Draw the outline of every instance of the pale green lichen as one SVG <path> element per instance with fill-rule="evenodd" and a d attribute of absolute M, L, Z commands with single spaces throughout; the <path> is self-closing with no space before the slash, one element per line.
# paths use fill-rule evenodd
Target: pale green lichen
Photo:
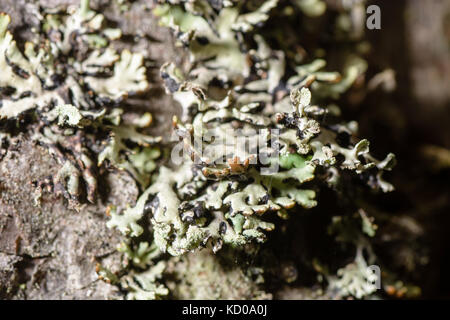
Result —
<path fill-rule="evenodd" d="M 126 210 L 119 216 L 115 212 L 109 226 L 116 226 L 123 232 L 136 236 L 140 235 L 143 231 L 137 223 L 143 216 L 145 207 L 143 203 L 147 200 L 149 209 L 152 213 L 152 225 L 156 244 L 162 250 L 177 256 L 206 244 L 211 238 L 214 252 L 224 243 L 234 246 L 242 245 L 253 239 L 261 241 L 266 238 L 260 230 L 270 231 L 274 228 L 274 224 L 262 222 L 259 217 L 266 212 L 283 211 L 291 208 L 298 204 L 308 209 L 316 205 L 314 191 L 300 188 L 302 184 L 313 179 L 314 165 L 300 155 L 285 154 L 280 159 L 282 171 L 266 176 L 254 168 L 241 170 L 241 163 L 228 162 L 229 169 L 220 173 L 209 174 L 207 165 L 200 171 L 198 165 L 185 158 L 185 165 L 173 171 L 165 167 L 161 168 L 157 179 L 143 194 L 134 208 Z M 212 127 L 220 129 L 223 119 L 214 122 Z M 249 119 L 242 120 L 231 117 L 234 121 L 255 123 Z M 231 181 L 230 176 L 241 176 L 241 181 Z M 235 224 L 238 215 L 243 220 Z M 220 178 L 218 182 L 210 177 Z M 204 160 L 199 166 L 203 166 Z M 206 108 L 205 113 L 210 111 Z"/>
<path fill-rule="evenodd" d="M 95 165 L 102 165 L 107 160 L 109 164 L 121 169 L 129 170 L 144 189 L 149 182 L 149 173 L 155 169 L 153 160 L 160 156 L 158 150 L 152 147 L 159 139 L 139 133 L 137 129 L 149 125 L 151 121 L 146 115 L 143 124 L 124 125 L 121 116 L 122 111 L 117 108 L 112 108 L 130 95 L 145 91 L 148 87 L 142 55 L 125 50 L 117 53 L 110 45 L 110 41 L 121 37 L 120 29 L 105 28 L 104 16 L 90 9 L 88 0 L 82 0 L 79 7 L 69 7 L 67 11 L 55 10 L 50 13 L 44 11 L 42 15 L 43 21 L 39 29 L 34 30 L 34 41 L 25 43 L 24 53 L 20 51 L 7 28 L 11 18 L 3 12 L 0 16 L 0 67 L 3 71 L 0 77 L 1 100 L 0 117 L 4 121 L 16 121 L 22 119 L 26 113 L 36 114 L 40 124 L 33 134 L 33 139 L 47 147 L 61 165 L 61 169 L 53 181 L 56 191 L 62 193 L 76 209 L 83 192 L 81 178 L 87 186 L 87 198 L 90 202 L 94 201 L 97 186 Z M 96 135 L 109 135 L 103 150 L 86 147 L 86 141 L 91 141 L 90 146 L 101 143 Z M 129 142 L 136 143 L 137 147 L 131 150 L 124 144 Z M 141 160 L 143 156 L 150 158 L 145 161 Z"/>
<path fill-rule="evenodd" d="M 278 1 L 260 1 L 254 7 L 246 3 L 220 2 L 215 6 L 201 1 L 161 1 L 154 11 L 162 24 L 175 30 L 178 42 L 187 48 L 191 58 L 189 70 L 184 74 L 174 63 L 165 63 L 160 70 L 167 90 L 182 107 L 183 115 L 181 120 L 174 118 L 175 133 L 179 141 L 171 155 L 185 154 L 176 162 L 177 168 L 162 167 L 154 183 L 145 192 L 134 209 L 119 215 L 122 220 L 119 230 L 137 230 L 132 226 L 149 213 L 155 243 L 161 251 L 178 256 L 210 244 L 214 253 L 225 244 L 235 247 L 242 247 L 253 240 L 259 242 L 265 239 L 264 231 L 274 230 L 275 224 L 263 221 L 264 217 L 273 212 L 284 218 L 291 209 L 300 207 L 309 208 L 316 206 L 316 192 L 321 184 L 338 191 L 344 182 L 341 177 L 350 173 L 355 176 L 364 174 L 364 181 L 371 187 L 388 193 L 393 187 L 381 178 L 383 171 L 392 169 L 395 159 L 391 153 L 381 162 L 370 156 L 368 140 L 355 138 L 357 127 L 354 122 L 344 123 L 338 121 L 340 111 L 334 102 L 350 89 L 367 68 L 366 62 L 356 55 L 349 55 L 341 73 L 325 71 L 326 61 L 320 57 L 300 64 L 300 57 L 293 60 L 283 51 L 270 49 L 266 39 L 256 32 L 270 19 L 272 11 L 277 10 Z M 329 290 L 339 290 L 342 297 L 350 295 L 360 298 L 371 294 L 376 290 L 365 283 L 374 279 L 365 272 L 366 264 L 359 250 L 355 262 L 339 270 L 337 278 L 329 277 Z M 303 13 L 311 17 L 321 16 L 327 8 L 324 1 L 292 1 Z M 365 213 L 360 215 L 363 228 L 355 233 L 358 249 L 364 236 L 374 237 L 376 227 Z M 251 148 L 262 143 L 266 147 L 264 155 Z M 275 130 L 279 131 L 277 146 L 269 145 L 275 135 Z M 262 170 L 273 165 L 279 169 L 269 174 Z M 285 77 L 286 68 L 292 69 L 289 79 Z M 238 138 L 239 134 L 247 139 L 244 144 Z M 268 154 L 277 154 L 267 161 Z"/>
<path fill-rule="evenodd" d="M 120 283 L 123 288 L 128 291 L 126 298 L 129 300 L 154 300 L 168 295 L 169 292 L 167 288 L 162 285 L 156 282 L 162 278 L 163 270 L 164 272 L 166 264 L 164 261 L 160 261 L 155 265 L 147 269 L 146 271 L 138 273 L 133 271 L 121 278 Z"/>
<path fill-rule="evenodd" d="M 369 140 L 357 138 L 357 123 L 341 121 L 338 100 L 362 78 L 368 65 L 356 52 L 348 53 L 339 73 L 327 70 L 326 56 L 319 50 L 309 53 L 298 43 L 296 34 L 291 34 L 270 19 L 320 18 L 327 9 L 325 0 L 277 1 L 224 1 L 180 0 L 160 1 L 153 11 L 162 25 L 173 29 L 178 45 L 183 45 L 190 57 L 186 67 L 170 62 L 163 64 L 160 70 L 167 92 L 181 105 L 182 117 L 173 121 L 176 144 L 172 150 L 172 159 L 159 167 L 155 162 L 161 155 L 159 139 L 143 133 L 152 121 L 150 114 L 138 115 L 126 120 L 119 105 L 130 95 L 145 91 L 148 87 L 143 55 L 125 50 L 118 52 L 109 45 L 111 41 L 120 38 L 122 31 L 105 27 L 105 17 L 89 8 L 89 1 L 83 0 L 80 7 L 71 7 L 67 11 L 43 12 L 43 24 L 35 33 L 35 41 L 26 43 L 24 53 L 20 51 L 7 28 L 10 22 L 9 16 L 0 14 L 1 121 L 18 121 L 31 112 L 38 122 L 32 138 L 45 146 L 61 166 L 53 186 L 76 206 L 83 192 L 81 186 L 86 184 L 86 198 L 93 203 L 97 186 L 96 167 L 111 167 L 129 172 L 143 192 L 135 204 L 123 210 L 110 206 L 108 227 L 117 229 L 127 237 L 118 249 L 124 256 L 124 271 L 114 273 L 98 264 L 97 272 L 100 277 L 127 290 L 127 299 L 156 299 L 168 296 L 168 288 L 177 292 L 170 280 L 164 279 L 168 272 L 185 278 L 176 265 L 189 265 L 188 257 L 206 246 L 216 253 L 225 246 L 235 252 L 266 240 L 268 232 L 276 230 L 278 217 L 284 219 L 317 206 L 319 193 L 326 187 L 341 195 L 349 177 L 359 179 L 372 188 L 388 192 L 394 188 L 381 177 L 396 164 L 393 153 L 380 162 L 369 153 Z M 359 207 L 364 202 L 354 199 L 358 214 L 352 216 L 336 213 L 329 229 L 337 243 L 353 245 L 357 251 L 355 261 L 333 272 L 319 268 L 318 273 L 326 277 L 327 292 L 338 298 L 351 296 L 362 298 L 372 295 L 376 289 L 372 282 L 378 280 L 366 268 L 375 258 L 368 239 L 375 236 L 377 227 L 372 217 Z M 254 288 L 264 280 L 263 272 L 253 268 L 259 279 L 253 283 L 239 270 L 226 272 L 230 277 L 247 281 L 242 287 L 254 290 L 249 296 L 255 298 L 268 296 Z M 212 274 L 212 257 L 204 257 L 208 274 Z M 197 261 L 193 273 L 205 267 Z M 2 147 L 6 136 L 1 132 Z M 368 263 L 362 252 L 368 252 Z M 212 295 L 222 297 L 221 292 Z"/>
<path fill-rule="evenodd" d="M 362 254 L 362 250 L 359 246 L 357 252 L 354 262 L 353 262 L 338 270 L 336 277 L 329 278 L 330 286 L 330 290 L 339 290 L 339 294 L 343 297 L 349 296 L 353 296 L 359 299 L 363 298 L 372 294 L 378 290 L 376 282 L 381 280 L 377 277 L 381 276 L 376 274 L 369 268 Z"/>

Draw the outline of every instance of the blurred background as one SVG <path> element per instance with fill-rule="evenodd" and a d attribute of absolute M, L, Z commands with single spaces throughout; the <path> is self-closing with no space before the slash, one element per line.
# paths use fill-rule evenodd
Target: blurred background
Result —
<path fill-rule="evenodd" d="M 383 209 L 394 217 L 390 223 L 401 225 L 406 233 L 396 232 L 390 235 L 388 250 L 383 250 L 386 259 L 391 259 L 413 279 L 422 289 L 423 297 L 450 298 L 450 198 L 450 1 L 444 0 L 379 0 L 368 2 L 380 6 L 382 15 L 381 30 L 367 30 L 366 35 L 373 47 L 369 60 L 369 77 L 391 68 L 395 74 L 395 90 L 377 89 L 367 94 L 358 108 L 348 112 L 349 118 L 356 118 L 360 123 L 360 134 L 374 142 L 370 150 L 380 157 L 390 151 L 396 154 L 398 163 L 390 178 L 396 189 L 393 193 L 381 196 L 378 202 Z M 421 249 L 427 257 L 426 261 L 415 261 Z M 383 73 L 389 78 L 390 74 Z"/>

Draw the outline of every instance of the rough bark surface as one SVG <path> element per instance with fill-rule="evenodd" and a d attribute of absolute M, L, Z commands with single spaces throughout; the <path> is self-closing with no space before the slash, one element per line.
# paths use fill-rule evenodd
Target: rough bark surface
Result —
<path fill-rule="evenodd" d="M 42 181 L 47 177 L 56 174 L 59 166 L 45 149 L 31 142 L 31 138 L 24 133 L 12 139 L 0 162 L 0 298 L 37 299 L 93 299 L 122 298 L 123 294 L 116 287 L 99 280 L 95 270 L 96 262 L 101 261 L 103 265 L 113 270 L 118 268 L 121 259 L 115 250 L 122 236 L 117 232 L 107 228 L 105 211 L 108 204 L 122 206 L 135 203 L 139 191 L 132 178 L 125 172 L 110 172 L 99 183 L 100 192 L 106 194 L 93 205 L 84 205 L 79 212 L 69 210 L 64 199 L 44 190 L 39 206 L 34 206 L 34 198 L 39 195 L 33 181 Z M 129 48 L 143 53 L 153 63 L 149 70 L 149 78 L 151 82 L 151 90 L 144 96 L 131 100 L 129 108 L 140 109 L 159 114 L 153 126 L 153 134 L 169 133 L 172 115 L 176 113 L 176 107 L 165 93 L 159 79 L 159 67 L 164 61 L 181 59 L 182 54 L 175 54 L 169 31 L 158 27 L 156 20 L 150 14 L 150 1 L 134 1 L 127 12 L 121 12 L 116 1 L 92 1 L 93 8 L 102 11 L 110 22 L 120 27 L 127 41 L 115 43 L 118 48 Z M 29 37 L 29 29 L 39 23 L 36 14 L 39 6 L 49 8 L 79 3 L 79 0 L 49 0 L 32 2 L 23 0 L 2 0 L 0 4 L 0 11 L 8 13 L 12 18 L 11 30 L 20 44 L 20 40 Z M 167 142 L 168 135 L 163 135 Z"/>

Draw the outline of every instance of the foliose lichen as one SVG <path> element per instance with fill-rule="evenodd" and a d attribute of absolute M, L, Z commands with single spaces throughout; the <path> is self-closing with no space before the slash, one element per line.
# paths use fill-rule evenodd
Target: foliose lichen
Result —
<path fill-rule="evenodd" d="M 301 20 L 307 28 L 327 12 L 326 2 L 319 0 L 212 1 L 196 0 L 159 0 L 153 11 L 161 25 L 173 30 L 175 44 L 184 48 L 190 58 L 186 67 L 169 61 L 161 66 L 160 73 L 168 94 L 182 107 L 182 117 L 173 119 L 174 142 L 164 165 L 158 167 L 154 161 L 162 156 L 160 139 L 143 133 L 153 120 L 149 113 L 126 118 L 121 106 L 128 96 L 147 90 L 149 85 L 142 55 L 125 50 L 117 52 L 110 44 L 121 37 L 121 30 L 107 27 L 104 15 L 92 11 L 87 0 L 82 0 L 80 6 L 63 11 L 42 12 L 42 23 L 22 53 L 7 28 L 11 17 L 0 14 L 0 121 L 5 128 L 12 123 L 20 125 L 25 117 L 32 115 L 33 139 L 48 148 L 62 167 L 51 183 L 76 209 L 84 193 L 87 200 L 94 203 L 98 185 L 98 169 L 111 167 L 129 172 L 143 190 L 137 202 L 123 210 L 110 206 L 108 226 L 119 230 L 126 238 L 118 250 L 124 255 L 124 270 L 115 273 L 98 264 L 97 272 L 101 278 L 126 290 L 128 299 L 155 299 L 168 296 L 173 283 L 164 280 L 166 273 L 180 273 L 175 265 L 186 263 L 182 259 L 203 249 L 216 253 L 225 247 L 240 251 L 265 241 L 277 226 L 277 219 L 289 219 L 320 204 L 320 193 L 327 188 L 340 196 L 355 181 L 376 191 L 389 192 L 394 187 L 383 179 L 383 173 L 392 169 L 396 157 L 390 153 L 381 162 L 369 153 L 369 140 L 357 138 L 358 123 L 343 121 L 338 103 L 343 95 L 361 82 L 368 65 L 353 45 L 347 50 L 338 72 L 327 66 L 326 53 L 317 44 L 309 46 L 281 21 Z M 366 270 L 376 258 L 369 241 L 378 228 L 372 218 L 360 207 L 354 216 L 336 215 L 328 229 L 338 243 L 352 244 L 357 253 L 348 264 L 331 271 L 316 262 L 315 267 L 330 295 L 340 298 L 351 296 L 362 298 L 372 295 L 378 289 L 371 283 L 380 279 Z M 338 23 L 336 37 L 343 39 L 349 31 Z M 7 130 L 1 130 L 0 146 L 9 139 Z M 263 272 L 257 271 L 259 284 L 263 282 Z M 260 291 L 254 297 L 269 297 Z M 339 21 L 345 20 L 345 9 Z M 363 203 L 355 199 L 355 207 Z"/>
<path fill-rule="evenodd" d="M 118 52 L 112 48 L 111 42 L 121 37 L 120 29 L 107 28 L 104 16 L 91 10 L 87 0 L 82 0 L 79 7 L 70 7 L 66 10 L 48 10 L 41 13 L 42 22 L 39 27 L 33 31 L 33 39 L 25 43 L 23 53 L 19 48 L 11 33 L 7 29 L 11 18 L 5 13 L 0 13 L 0 65 L 2 72 L 0 79 L 0 92 L 1 96 L 0 115 L 2 126 L 6 128 L 12 123 L 18 123 L 30 116 L 35 119 L 32 137 L 38 143 L 45 146 L 61 165 L 61 169 L 51 182 L 56 192 L 63 194 L 69 201 L 71 206 L 77 208 L 83 193 L 89 202 L 95 202 L 97 188 L 97 167 L 107 162 L 116 167 L 129 170 L 140 184 L 145 188 L 149 181 L 145 175 L 153 170 L 152 160 L 159 156 L 158 150 L 151 146 L 160 139 L 138 133 L 138 129 L 151 125 L 151 116 L 147 114 L 134 123 L 124 123 L 122 116 L 123 110 L 118 107 L 130 95 L 142 92 L 148 88 L 148 84 L 142 54 L 125 50 Z M 82 185 L 86 185 L 86 190 L 82 190 Z M 136 147 L 130 148 L 130 143 Z"/>
<path fill-rule="evenodd" d="M 284 48 L 273 39 L 273 34 L 285 32 L 276 26 L 268 33 L 264 26 L 273 15 L 290 15 L 296 8 L 309 17 L 319 17 L 326 9 L 324 1 L 292 1 L 292 4 L 279 1 L 238 2 L 232 1 L 160 1 L 154 12 L 161 24 L 173 29 L 177 44 L 189 51 L 190 63 L 185 71 L 170 61 L 161 67 L 161 76 L 168 92 L 182 106 L 182 119 L 174 117 L 173 126 L 177 143 L 172 150 L 172 164 L 160 168 L 158 177 L 142 195 L 135 206 L 119 213 L 114 211 L 109 226 L 116 227 L 130 237 L 140 237 L 144 231 L 140 222 L 149 216 L 154 243 L 161 252 L 179 256 L 208 246 L 215 253 L 225 245 L 238 249 L 250 243 L 266 241 L 266 232 L 274 230 L 273 214 L 285 219 L 296 211 L 309 209 L 317 205 L 317 193 L 323 188 L 329 188 L 339 193 L 348 180 L 340 178 L 349 176 L 358 177 L 372 189 L 388 192 L 394 188 L 382 178 L 383 172 L 391 170 L 396 160 L 392 153 L 380 162 L 369 153 L 369 140 L 356 138 L 358 127 L 356 122 L 342 122 L 337 101 L 365 72 L 368 64 L 356 54 L 349 55 L 342 72 L 326 71 L 326 60 L 321 57 L 293 55 L 291 50 Z M 377 229 L 365 213 L 362 218 L 362 229 L 351 224 L 339 229 L 338 236 L 356 232 L 357 255 L 354 262 L 340 269 L 335 276 L 327 275 L 329 290 L 339 290 L 339 297 L 353 296 L 362 298 L 375 292 L 376 288 L 371 284 L 376 276 L 367 274 L 367 264 L 362 254 L 361 243 L 366 250 L 371 249 L 363 235 L 372 237 Z M 278 44 L 278 49 L 272 49 L 268 41 Z"/>

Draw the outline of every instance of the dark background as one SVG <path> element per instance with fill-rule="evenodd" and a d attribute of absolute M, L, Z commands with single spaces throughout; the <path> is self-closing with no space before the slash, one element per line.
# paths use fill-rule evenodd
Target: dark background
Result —
<path fill-rule="evenodd" d="M 406 242 L 403 246 L 415 250 L 425 247 L 429 255 L 429 263 L 413 272 L 413 277 L 420 283 L 424 297 L 450 298 L 450 231 L 450 170 L 449 165 L 450 129 L 450 1 L 440 0 L 380 0 L 371 2 L 380 6 L 382 14 L 382 30 L 367 31 L 367 35 L 374 48 L 370 58 L 369 65 L 374 73 L 378 69 L 391 68 L 396 70 L 397 90 L 390 95 L 377 92 L 368 95 L 359 110 L 355 110 L 360 124 L 361 135 L 375 142 L 371 150 L 380 156 L 390 151 L 396 153 L 398 164 L 390 178 L 397 190 L 382 199 L 387 210 L 393 215 L 413 217 L 424 228 L 423 233 L 415 239 L 419 244 L 417 248 L 407 239 L 398 239 Z M 441 163 L 434 153 L 428 152 L 430 146 L 439 147 L 440 153 L 446 160 Z M 397 260 L 400 247 L 396 246 L 394 241 L 390 258 Z"/>

